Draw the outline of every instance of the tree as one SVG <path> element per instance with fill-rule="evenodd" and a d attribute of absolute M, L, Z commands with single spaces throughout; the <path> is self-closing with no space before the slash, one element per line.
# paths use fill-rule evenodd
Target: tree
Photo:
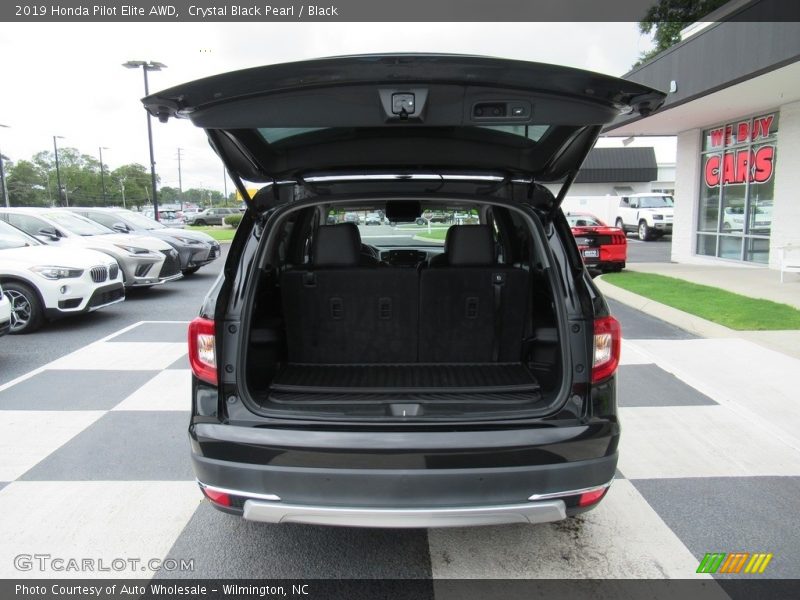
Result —
<path fill-rule="evenodd" d="M 669 48 L 680 41 L 680 32 L 689 25 L 696 22 L 727 2 L 729 0 L 659 0 L 659 2 L 649 8 L 644 18 L 639 24 L 640 33 L 649 34 L 654 31 L 653 38 L 655 46 L 652 50 L 642 53 L 633 67 L 639 66 L 661 52 Z"/>
<path fill-rule="evenodd" d="M 107 187 L 109 203 L 130 208 L 134 206 L 139 208 L 143 206 L 152 204 L 152 196 L 150 174 L 146 167 L 137 163 L 131 163 L 117 168 L 110 173 L 107 182 L 111 182 Z"/>
<path fill-rule="evenodd" d="M 46 173 L 31 161 L 21 160 L 7 168 L 6 176 L 10 205 L 15 206 L 48 206 L 49 202 L 46 181 Z"/>

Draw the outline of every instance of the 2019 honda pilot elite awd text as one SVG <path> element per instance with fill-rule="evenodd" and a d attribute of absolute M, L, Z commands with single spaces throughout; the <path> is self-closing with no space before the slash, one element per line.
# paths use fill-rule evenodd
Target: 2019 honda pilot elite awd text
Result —
<path fill-rule="evenodd" d="M 480 57 L 445 55 L 380 55 L 335 58 L 263 67 L 211 77 L 145 97 L 146 110 L 163 121 L 184 116 L 203 128 L 248 204 L 222 272 L 188 331 L 193 375 L 190 438 L 194 470 L 203 493 L 218 508 L 257 521 L 393 527 L 427 527 L 559 520 L 589 509 L 602 499 L 615 473 L 620 428 L 615 407 L 615 374 L 620 348 L 620 329 L 584 268 L 560 202 L 604 124 L 623 112 L 651 113 L 663 102 L 663 94 L 632 82 L 563 67 Z M 394 228 L 361 240 L 358 224 L 344 221 L 343 214 L 382 212 Z M 420 227 L 415 222 L 425 212 L 474 215 L 466 223 Z M 557 199 L 539 182 L 565 181 Z"/>

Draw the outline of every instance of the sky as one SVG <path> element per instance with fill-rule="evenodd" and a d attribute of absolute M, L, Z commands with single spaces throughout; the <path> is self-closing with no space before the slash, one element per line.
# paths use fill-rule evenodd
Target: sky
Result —
<path fill-rule="evenodd" d="M 256 66 L 335 55 L 386 52 L 445 52 L 487 55 L 565 65 L 619 76 L 626 73 L 641 53 L 651 47 L 650 37 L 639 34 L 637 23 L 304 23 L 175 23 L 0 23 L 0 56 L 4 57 L 0 93 L 0 123 L 10 128 L 0 128 L 0 150 L 13 161 L 27 159 L 40 150 L 53 150 L 53 136 L 59 134 L 58 147 L 72 147 L 97 157 L 102 145 L 104 163 L 110 170 L 133 161 L 149 167 L 146 114 L 139 100 L 144 94 L 143 71 L 124 69 L 121 64 L 130 60 L 158 61 L 167 65 L 166 70 L 149 73 L 150 92 L 214 74 Z M 166 125 L 152 120 L 156 166 L 162 186 L 178 187 L 178 148 L 182 148 L 182 188 L 202 187 L 223 191 L 225 182 L 222 164 L 208 146 L 204 133 L 188 121 L 171 119 Z M 674 161 L 674 142 L 655 140 L 659 162 Z M 235 188 L 228 179 L 228 193 Z"/>

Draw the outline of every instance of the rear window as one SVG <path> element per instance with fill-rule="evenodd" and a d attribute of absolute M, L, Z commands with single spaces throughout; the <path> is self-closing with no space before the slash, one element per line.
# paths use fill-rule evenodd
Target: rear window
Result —
<path fill-rule="evenodd" d="M 383 211 L 370 209 L 365 210 L 343 209 L 332 209 L 327 213 L 326 224 L 351 223 L 358 225 L 362 240 L 366 243 L 380 247 L 404 247 L 425 246 L 442 247 L 448 230 L 452 226 L 458 224 L 479 224 L 480 220 L 476 209 L 461 209 L 443 208 L 441 209 L 426 209 L 413 223 L 393 223 L 388 220 Z"/>
<path fill-rule="evenodd" d="M 486 129 L 525 138 L 534 142 L 538 142 L 549 130 L 550 126 L 545 124 L 521 125 L 492 125 L 469 127 L 463 129 Z M 259 128 L 258 131 L 265 141 L 271 144 L 288 140 L 313 132 L 324 131 L 332 131 L 337 128 L 290 128 Z"/>

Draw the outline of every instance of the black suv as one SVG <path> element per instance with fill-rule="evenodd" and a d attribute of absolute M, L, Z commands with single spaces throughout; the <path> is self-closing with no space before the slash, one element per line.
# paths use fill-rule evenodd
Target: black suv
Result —
<path fill-rule="evenodd" d="M 570 68 L 489 58 L 445 55 L 379 55 L 326 59 L 245 70 L 188 83 L 144 98 L 146 109 L 157 118 L 186 117 L 204 129 L 248 205 L 221 274 L 188 331 L 193 374 L 190 437 L 194 470 L 203 493 L 218 508 L 252 520 L 362 526 L 415 527 L 554 521 L 588 510 L 602 499 L 614 477 L 620 431 L 615 402 L 615 375 L 620 349 L 620 328 L 585 269 L 560 203 L 604 124 L 627 111 L 647 115 L 663 103 L 663 94 L 631 82 Z M 332 214 L 381 212 L 397 226 L 387 235 L 368 233 L 363 241 L 357 223 L 337 223 Z M 415 220 L 425 213 L 478 214 L 477 224 L 420 229 Z M 557 198 L 540 182 L 563 182 Z M 261 186 L 252 198 L 246 190 Z"/>

